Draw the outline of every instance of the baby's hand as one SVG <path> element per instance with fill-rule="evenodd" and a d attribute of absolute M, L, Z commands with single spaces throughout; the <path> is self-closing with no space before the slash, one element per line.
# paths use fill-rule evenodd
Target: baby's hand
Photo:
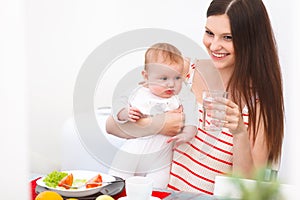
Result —
<path fill-rule="evenodd" d="M 179 134 L 168 139 L 167 142 L 168 143 L 175 141 L 174 142 L 174 149 L 175 149 L 182 144 L 188 142 L 193 139 L 196 134 L 197 130 L 197 127 L 191 126 L 186 126 L 182 129 L 184 130 Z"/>
<path fill-rule="evenodd" d="M 128 108 L 124 108 L 120 111 L 118 115 L 117 115 L 119 120 L 124 121 L 136 122 L 138 120 L 143 117 L 143 114 L 136 108 L 129 106 Z"/>
<path fill-rule="evenodd" d="M 182 144 L 187 142 L 191 140 L 194 136 L 194 134 L 190 135 L 189 135 L 186 133 L 181 133 L 177 135 L 172 137 L 166 141 L 168 142 L 166 143 L 169 143 L 173 141 L 174 141 L 174 149 L 175 149 Z"/>
<path fill-rule="evenodd" d="M 180 133 L 182 134 L 179 134 L 168 139 L 167 142 L 168 143 L 173 142 L 174 140 L 174 145 L 173 149 L 175 149 L 182 144 L 186 142 L 186 138 L 185 138 L 184 134 Z"/>
<path fill-rule="evenodd" d="M 143 115 L 140 111 L 139 109 L 135 108 L 130 106 L 128 109 L 128 121 L 135 122 L 141 118 L 143 117 Z"/>

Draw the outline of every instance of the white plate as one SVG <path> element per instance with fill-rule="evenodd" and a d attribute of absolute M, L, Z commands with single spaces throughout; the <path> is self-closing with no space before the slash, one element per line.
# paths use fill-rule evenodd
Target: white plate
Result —
<path fill-rule="evenodd" d="M 150 199 L 151 200 L 162 200 L 160 198 L 151 196 Z M 117 200 L 131 200 L 126 196 L 124 197 L 122 197 Z"/>
<path fill-rule="evenodd" d="M 60 187 L 58 188 L 53 188 L 46 185 L 43 181 L 43 179 L 46 177 L 42 177 L 42 178 L 36 181 L 37 185 L 47 188 L 60 194 L 63 196 L 68 197 L 80 197 L 92 195 L 98 193 L 103 186 L 107 185 L 108 184 L 104 184 L 101 186 L 93 188 L 89 188 L 87 189 L 84 187 L 82 187 L 78 189 L 70 189 L 68 190 Z M 104 182 L 108 182 L 116 180 L 116 178 L 107 174 L 102 173 L 93 171 L 77 170 L 71 170 L 67 171 L 62 171 L 69 174 L 72 173 L 75 181 L 75 179 L 86 179 L 87 181 L 99 174 L 102 176 L 102 181 Z"/>

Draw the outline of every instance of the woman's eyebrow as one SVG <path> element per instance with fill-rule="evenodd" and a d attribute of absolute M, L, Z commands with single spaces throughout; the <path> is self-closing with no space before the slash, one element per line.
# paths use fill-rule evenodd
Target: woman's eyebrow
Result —
<path fill-rule="evenodd" d="M 227 32 L 229 33 L 223 33 L 220 35 L 232 35 L 231 32 Z M 211 32 L 214 33 L 216 32 L 210 30 L 206 25 L 205 28 L 206 29 Z"/>

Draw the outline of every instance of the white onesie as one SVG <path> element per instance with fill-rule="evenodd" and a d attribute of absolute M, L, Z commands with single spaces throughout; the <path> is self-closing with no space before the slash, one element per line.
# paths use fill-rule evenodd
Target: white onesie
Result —
<path fill-rule="evenodd" d="M 169 180 L 170 165 L 172 158 L 172 144 L 166 142 L 169 137 L 161 134 L 152 135 L 126 140 L 120 150 L 121 152 L 116 154 L 112 166 L 118 162 L 122 167 L 122 171 L 111 169 L 109 173 L 113 175 L 121 177 L 125 179 L 128 177 L 135 175 L 139 175 L 151 177 L 154 181 L 154 187 L 166 188 Z M 133 107 L 138 108 L 144 115 L 151 116 L 164 113 L 165 112 L 179 108 L 181 104 L 178 96 L 176 95 L 169 98 L 162 98 L 152 94 L 148 88 L 144 87 L 140 87 L 135 90 L 129 98 L 129 104 Z M 123 150 L 124 151 L 135 156 L 128 161 L 128 156 L 124 156 Z"/>

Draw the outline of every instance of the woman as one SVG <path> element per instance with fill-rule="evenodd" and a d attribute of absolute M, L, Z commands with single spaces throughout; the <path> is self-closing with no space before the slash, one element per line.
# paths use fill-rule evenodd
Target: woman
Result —
<path fill-rule="evenodd" d="M 213 194 L 214 176 L 222 174 L 238 173 L 250 178 L 255 170 L 276 162 L 280 159 L 284 127 L 284 109 L 281 72 L 275 40 L 266 8 L 261 0 L 213 0 L 207 11 L 207 19 L 203 41 L 212 61 L 219 73 L 226 89 L 229 93 L 229 99 L 221 102 L 226 106 L 225 129 L 218 137 L 222 138 L 213 138 L 217 141 L 207 141 L 212 138 L 203 132 L 200 127 L 197 135 L 191 143 L 181 145 L 175 152 L 171 172 L 169 188 L 176 190 L 199 191 L 208 194 Z M 195 75 L 192 87 L 201 109 L 202 100 L 201 93 L 205 86 L 201 80 L 197 80 Z M 163 129 L 174 127 L 180 127 L 180 122 L 167 122 Z M 109 132 L 121 133 L 110 128 L 113 124 L 112 120 L 108 120 L 107 127 Z M 181 116 L 177 113 L 171 113 L 173 120 L 179 120 Z M 203 151 L 204 145 L 211 147 L 209 151 Z"/>

